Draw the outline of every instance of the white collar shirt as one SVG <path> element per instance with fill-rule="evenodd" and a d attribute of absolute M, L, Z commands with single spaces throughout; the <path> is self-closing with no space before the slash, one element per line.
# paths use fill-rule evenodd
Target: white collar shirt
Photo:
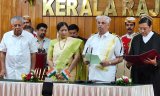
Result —
<path fill-rule="evenodd" d="M 144 43 L 147 43 L 153 35 L 154 33 L 151 31 L 152 32 L 148 32 L 150 33 L 146 36 L 141 37 L 143 38 Z"/>
<path fill-rule="evenodd" d="M 6 78 L 9 79 L 21 79 L 21 74 L 23 73 L 28 74 L 30 70 L 31 66 L 31 53 L 33 53 L 37 52 L 37 49 L 35 45 L 35 41 L 33 36 L 32 34 L 28 32 L 23 30 L 20 36 L 18 36 L 14 35 L 13 29 L 12 31 L 10 31 L 4 34 L 4 35 L 2 39 L 0 47 L 0 51 L 6 52 L 5 62 L 6 72 Z"/>
<path fill-rule="evenodd" d="M 111 49 L 109 53 L 110 53 L 108 57 L 108 60 L 112 60 L 116 58 L 118 56 L 122 56 L 123 54 L 123 50 L 122 45 L 120 39 L 116 36 L 108 32 L 107 32 L 100 37 L 99 33 L 96 34 L 92 36 L 88 39 L 86 43 L 83 51 L 83 55 L 85 55 L 87 53 L 91 53 L 95 55 L 98 55 L 101 60 L 105 60 L 106 58 L 106 50 L 108 50 L 108 48 L 112 48 Z M 92 64 L 94 65 L 90 65 L 89 70 L 89 79 L 92 80 L 108 81 L 109 82 L 115 81 L 116 66 L 108 66 L 107 70 L 99 70 L 95 67 L 100 64 Z M 110 40 L 111 42 L 114 38 L 115 40 L 115 42 L 112 47 L 110 45 Z M 92 49 L 92 53 L 91 51 Z"/>
<path fill-rule="evenodd" d="M 41 48 L 39 49 L 45 49 L 46 54 L 48 51 L 49 46 L 50 42 L 50 39 L 46 38 L 45 38 L 41 41 L 39 41 L 36 37 L 36 45 L 37 49 Z"/>

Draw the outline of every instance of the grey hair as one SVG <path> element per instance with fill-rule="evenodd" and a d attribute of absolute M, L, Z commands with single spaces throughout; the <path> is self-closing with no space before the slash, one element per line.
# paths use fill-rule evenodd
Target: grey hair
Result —
<path fill-rule="evenodd" d="M 108 24 L 109 23 L 111 22 L 111 18 L 107 16 L 97 16 L 96 19 L 98 22 L 98 19 L 103 18 L 105 18 L 105 20 Z"/>
<path fill-rule="evenodd" d="M 15 16 L 11 19 L 10 23 L 11 21 L 11 24 L 14 24 L 15 20 L 16 22 L 17 20 L 22 22 L 23 23 L 24 23 L 24 19 L 20 16 Z"/>

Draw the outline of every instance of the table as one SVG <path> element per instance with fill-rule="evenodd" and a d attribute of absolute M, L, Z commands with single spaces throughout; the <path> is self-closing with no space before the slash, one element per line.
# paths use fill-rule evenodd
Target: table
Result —
<path fill-rule="evenodd" d="M 120 86 L 102 85 L 88 85 L 76 84 L 58 83 L 54 83 L 53 90 L 53 96 L 154 96 L 153 87 L 152 85 L 147 85 L 129 86 Z M 0 96 L 42 96 L 41 93 L 43 83 L 38 83 L 20 82 L 14 82 L 4 81 L 0 81 Z"/>

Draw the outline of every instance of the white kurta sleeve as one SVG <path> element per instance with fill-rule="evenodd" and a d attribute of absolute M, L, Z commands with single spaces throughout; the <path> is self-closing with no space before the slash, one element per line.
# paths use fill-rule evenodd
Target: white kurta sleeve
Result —
<path fill-rule="evenodd" d="M 116 37 L 116 43 L 115 41 L 116 46 L 115 44 L 115 51 L 114 49 L 115 56 L 122 56 L 123 54 L 124 53 L 122 44 L 120 38 Z"/>
<path fill-rule="evenodd" d="M 0 51 L 6 52 L 7 50 L 7 48 L 5 42 L 6 41 L 5 38 L 5 36 L 6 38 L 5 33 L 0 44 Z"/>
<path fill-rule="evenodd" d="M 31 39 L 31 40 L 29 44 L 30 49 L 30 53 L 34 53 L 38 51 L 36 44 L 36 41 L 34 37 L 32 38 Z"/>

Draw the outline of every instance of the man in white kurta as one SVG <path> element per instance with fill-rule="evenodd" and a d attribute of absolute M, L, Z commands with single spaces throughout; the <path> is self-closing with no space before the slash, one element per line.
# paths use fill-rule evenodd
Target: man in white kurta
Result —
<path fill-rule="evenodd" d="M 5 78 L 8 79 L 16 79 L 20 80 L 21 78 L 21 74 L 23 73 L 28 74 L 32 68 L 33 69 L 34 69 L 35 57 L 35 52 L 37 52 L 37 49 L 35 45 L 35 40 L 32 34 L 26 31 L 22 30 L 23 21 L 22 17 L 18 16 L 16 16 L 11 19 L 12 20 L 11 23 L 13 28 L 14 29 L 10 31 L 5 33 L 2 39 L 0 49 L 2 56 L 2 62 L 1 60 L 2 66 L 2 70 L 0 74 L 3 75 L 5 74 Z"/>
<path fill-rule="evenodd" d="M 122 61 L 122 57 L 119 57 L 123 55 L 123 52 L 122 45 L 119 38 L 115 35 L 111 34 L 108 30 L 109 26 L 109 24 L 111 20 L 109 17 L 105 16 L 98 16 L 96 17 L 97 21 L 97 24 L 99 32 L 96 34 L 90 37 L 87 41 L 85 45 L 84 52 L 83 50 L 83 55 L 85 55 L 87 53 L 91 53 L 95 55 L 98 55 L 101 60 L 101 63 L 99 64 L 90 64 L 89 67 L 89 80 L 93 80 L 104 81 L 110 82 L 115 81 L 116 67 L 115 65 Z M 84 59 L 85 61 L 87 60 L 85 59 Z M 101 67 L 103 68 L 100 68 Z"/>

